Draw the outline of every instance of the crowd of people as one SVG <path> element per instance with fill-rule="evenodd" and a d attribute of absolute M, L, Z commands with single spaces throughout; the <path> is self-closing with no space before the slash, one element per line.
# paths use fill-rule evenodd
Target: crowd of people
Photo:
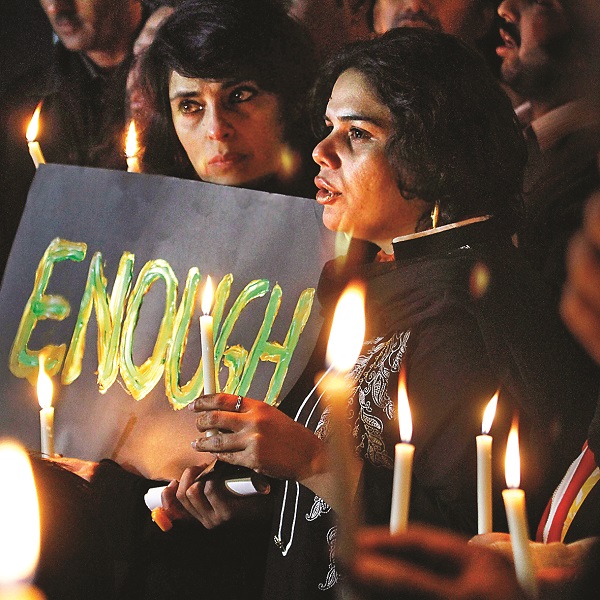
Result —
<path fill-rule="evenodd" d="M 0 99 L 0 169 L 3 251 L 0 278 L 34 172 L 20 128 L 40 102 L 46 128 L 40 138 L 49 162 L 126 169 L 122 138 L 129 118 L 139 123 L 142 172 L 317 199 L 326 228 L 351 236 L 348 254 L 326 263 L 316 290 L 325 323 L 305 372 L 276 409 L 256 399 L 220 393 L 198 397 L 189 407 L 197 413 L 193 445 L 202 457 L 162 491 L 163 510 L 175 526 L 164 533 L 151 520 L 142 498 L 147 489 L 168 483 L 147 480 L 108 459 L 94 464 L 74 457 L 34 462 L 44 490 L 53 485 L 69 498 L 74 510 L 47 509 L 53 526 L 44 543 L 38 581 L 50 598 L 84 598 L 91 581 L 98 598 L 131 599 L 220 597 L 238 599 L 363 597 L 526 599 L 515 573 L 500 492 L 504 485 L 501 451 L 494 454 L 494 534 L 477 535 L 475 439 L 487 401 L 500 390 L 494 435 L 503 440 L 518 413 L 528 514 L 536 541 L 531 543 L 541 598 L 597 598 L 600 521 L 600 366 L 600 237 L 598 57 L 598 11 L 592 0 L 167 0 L 39 0 L 58 39 L 51 63 L 14 83 Z M 315 377 L 325 366 L 325 348 L 335 304 L 349 282 L 360 282 L 366 293 L 366 339 L 352 372 L 347 417 L 355 451 L 346 493 L 354 502 L 362 524 L 350 560 L 336 557 L 337 468 L 328 452 L 332 418 L 327 396 L 315 390 Z M 389 528 L 395 444 L 400 440 L 395 400 L 401 370 L 406 376 L 414 427 L 415 452 L 408 532 L 392 535 Z M 235 466 L 251 469 L 270 479 L 270 494 L 236 498 L 224 487 L 222 475 Z M 56 567 L 72 555 L 78 557 L 78 578 Z M 200 477 L 214 457 L 218 467 Z"/>

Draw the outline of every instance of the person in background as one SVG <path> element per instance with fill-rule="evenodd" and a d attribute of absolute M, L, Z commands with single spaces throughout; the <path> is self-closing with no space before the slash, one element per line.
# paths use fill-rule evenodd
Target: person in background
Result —
<path fill-rule="evenodd" d="M 494 19 L 494 12 L 498 2 L 490 0 L 374 0 L 372 6 L 372 21 L 373 31 L 379 36 L 393 28 L 406 26 L 411 27 L 425 27 L 455 35 L 473 47 L 488 33 Z"/>
<path fill-rule="evenodd" d="M 380 35 L 391 29 L 404 26 L 429 28 L 455 35 L 471 46 L 477 49 L 484 57 L 495 75 L 499 77 L 499 62 L 494 50 L 499 43 L 498 26 L 498 18 L 494 16 L 500 0 L 369 0 L 370 8 L 366 16 L 375 35 Z M 509 94 L 514 105 L 517 100 Z"/>
<path fill-rule="evenodd" d="M 569 0 L 549 0 L 545 2 L 532 2 L 528 0 L 504 0 L 497 11 L 503 20 L 501 27 L 502 42 L 497 51 L 502 60 L 501 71 L 504 82 L 528 102 L 516 109 L 524 128 L 529 155 L 524 185 L 525 217 L 518 233 L 518 246 L 528 260 L 552 287 L 557 304 L 565 278 L 565 255 L 569 238 L 581 226 L 584 201 L 600 183 L 596 154 L 600 148 L 600 112 L 594 94 L 581 88 L 581 82 L 593 80 L 590 75 L 593 64 L 570 14 L 566 9 Z"/>
<path fill-rule="evenodd" d="M 0 101 L 0 211 L 2 226 L 0 253 L 0 278 L 20 220 L 35 169 L 29 154 L 25 133 L 36 106 L 41 103 L 40 131 L 37 138 L 47 162 L 118 169 L 125 170 L 124 139 L 126 123 L 125 86 L 131 60 L 133 44 L 145 17 L 141 0 L 39 0 L 58 39 L 51 62 L 24 74 L 11 84 L 10 90 Z"/>
<path fill-rule="evenodd" d="M 295 18 L 305 26 L 313 42 L 319 62 L 323 61 L 347 44 L 356 41 L 370 38 L 372 33 L 368 21 L 367 16 L 370 6 L 369 0 L 288 0 L 284 2 L 290 15 Z M 332 23 L 335 23 L 335 35 L 331 35 Z"/>
<path fill-rule="evenodd" d="M 516 586 L 514 572 L 499 553 L 511 560 L 510 540 L 499 534 L 488 534 L 474 537 L 468 545 L 467 540 L 438 529 L 410 527 L 406 535 L 391 536 L 387 530 L 371 528 L 363 531 L 358 539 L 356 560 L 349 574 L 365 598 L 425 598 L 448 599 L 477 597 L 483 600 L 515 600 L 525 597 Z M 600 549 L 598 538 L 600 534 L 600 499 L 597 481 L 598 461 L 600 454 L 600 400 L 588 431 L 587 457 L 582 461 L 580 456 L 573 465 L 580 466 L 589 462 L 591 448 L 592 464 L 587 466 L 591 476 L 582 476 L 573 469 L 564 479 L 569 485 L 560 485 L 549 506 L 558 499 L 553 519 L 543 519 L 541 534 L 546 543 L 531 542 L 541 592 L 540 600 L 591 600 L 600 597 L 600 579 L 597 572 Z M 596 362 L 600 363 L 600 199 L 600 192 L 595 192 L 587 201 L 581 226 L 571 238 L 566 255 L 566 278 L 560 301 L 561 315 L 572 332 Z M 573 21 L 579 40 L 583 42 L 590 65 L 595 65 L 596 71 L 580 72 L 573 84 L 581 93 L 590 96 L 598 92 L 597 70 L 599 65 L 600 14 L 596 0 L 570 0 L 563 2 L 567 17 Z M 545 7 L 547 15 L 555 7 L 549 2 Z M 571 496 L 571 501 L 564 503 L 565 491 Z M 572 502 L 579 496 L 583 501 Z"/>
<path fill-rule="evenodd" d="M 158 6 L 147 19 L 133 46 L 133 60 L 128 74 L 126 88 L 128 117 L 134 120 L 138 132 L 144 130 L 151 118 L 151 108 L 145 101 L 140 79 L 141 62 L 146 51 L 153 41 L 158 29 L 167 17 L 171 15 L 174 10 L 175 0 L 171 0 L 171 4 L 166 2 Z"/>
<path fill-rule="evenodd" d="M 312 171 L 307 162 L 313 138 L 307 123 L 306 102 L 315 66 L 310 42 L 303 28 L 274 3 L 264 0 L 233 1 L 192 0 L 182 4 L 162 25 L 146 54 L 143 67 L 147 96 L 153 109 L 153 118 L 142 139 L 144 150 L 142 165 L 144 171 L 197 179 L 208 182 L 301 196 L 312 194 Z"/>

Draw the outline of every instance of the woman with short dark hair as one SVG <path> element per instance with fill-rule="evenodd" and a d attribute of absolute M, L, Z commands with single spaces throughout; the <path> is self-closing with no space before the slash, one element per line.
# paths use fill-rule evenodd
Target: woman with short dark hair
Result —
<path fill-rule="evenodd" d="M 319 282 L 318 298 L 328 315 L 348 280 L 359 279 L 366 287 L 366 340 L 352 373 L 354 394 L 349 403 L 348 418 L 356 449 L 356 478 L 346 492 L 351 496 L 359 490 L 368 523 L 389 524 L 395 444 L 399 441 L 397 406 L 399 371 L 405 370 L 413 424 L 414 462 L 409 519 L 474 534 L 477 530 L 475 437 L 480 433 L 483 410 L 497 390 L 501 390 L 493 433 L 502 449 L 514 413 L 519 412 L 523 474 L 532 523 L 538 519 L 550 492 L 585 432 L 595 401 L 598 379 L 563 329 L 542 280 L 523 261 L 510 240 L 520 208 L 519 192 L 526 157 L 523 142 L 510 104 L 479 57 L 454 37 L 428 30 L 400 28 L 372 41 L 359 43 L 343 51 L 325 67 L 315 95 L 315 116 L 323 119 L 324 135 L 312 154 L 320 169 L 315 181 L 326 227 L 353 235 L 351 257 L 362 251 L 362 261 L 336 260 L 327 265 Z M 331 419 L 326 398 L 300 392 L 300 385 L 285 398 L 281 406 L 293 419 L 259 401 L 223 394 L 196 399 L 198 437 L 195 450 L 211 452 L 222 461 L 242 465 L 283 481 L 278 487 L 264 597 L 324 598 L 340 580 L 335 558 L 336 531 L 331 511 L 340 508 L 332 491 L 337 467 L 325 458 Z M 201 521 L 209 512 L 211 527 L 218 522 L 220 496 L 215 489 L 199 486 L 185 473 L 176 493 L 177 500 Z M 499 490 L 504 484 L 501 460 L 494 460 L 496 529 L 504 528 Z M 324 363 L 315 357 L 317 369 Z"/>
<path fill-rule="evenodd" d="M 143 69 L 146 94 L 154 112 L 153 120 L 144 137 L 145 150 L 143 164 L 144 171 L 193 178 L 214 183 L 289 193 L 312 193 L 309 174 L 307 179 L 305 160 L 314 141 L 307 126 L 306 111 L 307 92 L 313 81 L 314 67 L 312 48 L 302 27 L 273 2 L 266 0 L 189 0 L 178 7 L 161 27 L 144 60 Z"/>

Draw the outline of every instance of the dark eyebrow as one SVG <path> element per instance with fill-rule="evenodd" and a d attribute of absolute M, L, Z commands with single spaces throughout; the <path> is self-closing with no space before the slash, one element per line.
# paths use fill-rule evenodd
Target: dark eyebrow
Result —
<path fill-rule="evenodd" d="M 357 114 L 350 114 L 348 115 L 343 115 L 336 118 L 340 121 L 346 122 L 349 121 L 359 121 L 364 122 L 371 123 L 379 127 L 383 127 L 383 123 L 377 118 L 365 115 Z"/>
<path fill-rule="evenodd" d="M 180 90 L 182 91 L 178 91 L 174 94 L 169 96 L 169 100 L 171 101 L 182 98 L 189 98 L 194 96 L 197 95 L 197 92 L 192 90 Z"/>
<path fill-rule="evenodd" d="M 196 96 L 199 93 L 195 90 L 182 90 L 177 92 L 173 95 L 168 97 L 170 101 L 182 98 L 188 98 Z M 239 79 L 223 81 L 223 89 L 227 90 L 238 85 L 242 83 L 252 83 L 258 87 L 258 86 L 253 80 L 249 79 L 243 79 Z"/>
<path fill-rule="evenodd" d="M 336 119 L 343 122 L 354 121 L 358 121 L 367 123 L 371 123 L 380 128 L 384 128 L 384 123 L 380 120 L 374 117 L 358 114 L 349 114 L 347 115 L 337 116 Z M 324 120 L 332 121 L 327 115 L 326 115 L 324 115 Z"/>

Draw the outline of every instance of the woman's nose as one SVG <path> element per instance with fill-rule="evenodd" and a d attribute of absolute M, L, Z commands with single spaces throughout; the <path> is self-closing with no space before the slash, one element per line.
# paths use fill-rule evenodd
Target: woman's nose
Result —
<path fill-rule="evenodd" d="M 313 160 L 321 167 L 337 168 L 340 163 L 339 158 L 334 148 L 334 144 L 331 136 L 327 136 L 320 142 L 316 145 L 312 153 Z"/>
<path fill-rule="evenodd" d="M 203 120 L 207 130 L 208 139 L 219 141 L 229 139 L 233 134 L 235 130 L 230 120 L 223 109 L 216 107 L 212 107 L 207 110 Z"/>

